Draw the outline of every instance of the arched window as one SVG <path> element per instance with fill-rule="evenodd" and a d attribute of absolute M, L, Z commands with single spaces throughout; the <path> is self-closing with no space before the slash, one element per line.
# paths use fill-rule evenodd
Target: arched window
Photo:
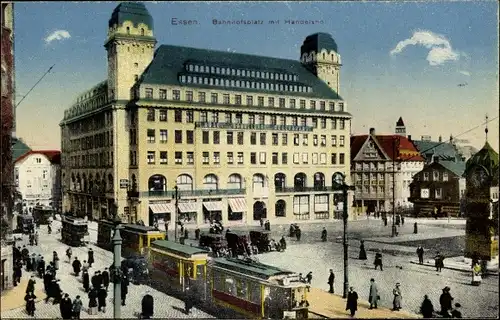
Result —
<path fill-rule="evenodd" d="M 294 178 L 294 188 L 298 190 L 303 190 L 306 186 L 306 177 L 305 173 L 297 173 Z"/>
<path fill-rule="evenodd" d="M 243 187 L 242 178 L 240 174 L 231 174 L 228 179 L 227 186 L 228 189 L 242 189 Z"/>
<path fill-rule="evenodd" d="M 253 180 L 253 185 L 254 191 L 256 187 L 259 188 L 264 188 L 265 184 L 265 177 L 261 174 L 254 174 L 253 177 L 252 182 Z"/>
<path fill-rule="evenodd" d="M 325 187 L 325 177 L 323 173 L 319 172 L 318 172 L 314 174 L 314 188 L 317 189 L 321 189 Z"/>
<path fill-rule="evenodd" d="M 205 176 L 203 180 L 204 188 L 206 190 L 217 190 L 218 188 L 218 177 L 214 174 L 209 174 Z"/>
<path fill-rule="evenodd" d="M 126 27 L 126 30 L 127 34 L 130 34 L 130 27 Z"/>
<path fill-rule="evenodd" d="M 278 173 L 274 175 L 275 179 L 275 187 L 276 191 L 278 191 L 283 190 L 286 186 L 286 175 L 282 173 Z"/>
<path fill-rule="evenodd" d="M 108 191 L 107 186 L 106 180 L 105 177 L 103 177 L 101 183 L 101 189 L 103 192 L 107 192 Z"/>
<path fill-rule="evenodd" d="M 275 205 L 275 216 L 278 217 L 285 217 L 286 215 L 286 202 L 283 200 L 278 200 Z"/>
<path fill-rule="evenodd" d="M 193 190 L 193 180 L 191 176 L 187 174 L 182 174 L 178 176 L 176 180 L 176 184 L 178 188 L 178 190 L 187 190 L 189 191 Z"/>
<path fill-rule="evenodd" d="M 112 174 L 108 174 L 108 187 L 110 191 L 113 191 L 114 189 L 114 182 Z"/>
<path fill-rule="evenodd" d="M 151 191 L 166 191 L 166 186 L 167 180 L 163 175 L 155 174 L 148 179 L 148 190 Z"/>
<path fill-rule="evenodd" d="M 137 180 L 135 174 L 132 174 L 131 181 L 131 185 L 130 187 L 132 191 L 138 191 L 137 184 Z"/>
<path fill-rule="evenodd" d="M 141 28 L 141 35 L 144 36 L 145 34 L 144 28 Z"/>

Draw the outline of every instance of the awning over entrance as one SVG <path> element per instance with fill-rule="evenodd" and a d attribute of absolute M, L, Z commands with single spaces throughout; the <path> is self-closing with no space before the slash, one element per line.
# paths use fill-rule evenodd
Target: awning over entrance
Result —
<path fill-rule="evenodd" d="M 178 205 L 179 211 L 184 213 L 193 212 L 197 212 L 197 206 L 196 202 L 179 202 Z"/>
<path fill-rule="evenodd" d="M 203 202 L 203 204 L 208 211 L 222 211 L 223 208 L 222 201 L 216 201 L 214 202 Z"/>
<path fill-rule="evenodd" d="M 246 212 L 247 208 L 246 203 L 246 199 L 244 198 L 229 198 L 228 201 L 232 211 L 235 212 Z"/>
<path fill-rule="evenodd" d="M 155 215 L 156 214 L 167 213 L 171 213 L 175 212 L 175 207 L 173 204 L 169 203 L 156 203 L 154 204 L 150 204 L 149 207 Z"/>

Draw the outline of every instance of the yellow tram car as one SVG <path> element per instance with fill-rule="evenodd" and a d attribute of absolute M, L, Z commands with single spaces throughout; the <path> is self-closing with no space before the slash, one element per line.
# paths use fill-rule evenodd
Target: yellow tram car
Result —
<path fill-rule="evenodd" d="M 152 227 L 133 224 L 121 224 L 120 234 L 122 239 L 122 256 L 126 257 L 139 254 L 142 255 L 146 254 L 147 248 L 150 248 L 152 242 L 156 240 L 161 240 L 165 239 L 165 234 L 162 232 Z M 115 227 L 113 222 L 105 220 L 98 221 L 98 234 L 97 245 L 102 248 L 111 251 L 113 247 L 112 239 Z"/>

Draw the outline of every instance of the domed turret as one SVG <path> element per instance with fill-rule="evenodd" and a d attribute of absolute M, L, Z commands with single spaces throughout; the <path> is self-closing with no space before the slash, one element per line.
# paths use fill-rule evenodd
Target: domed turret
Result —
<path fill-rule="evenodd" d="M 487 169 L 489 174 L 493 175 L 497 168 L 499 164 L 499 154 L 492 148 L 488 142 L 486 142 L 482 149 L 472 156 L 466 163 L 466 168 L 464 174 L 465 175 L 473 168 L 479 165 Z"/>
<path fill-rule="evenodd" d="M 312 51 L 319 52 L 323 49 L 329 51 L 334 50 L 332 51 L 338 52 L 338 48 L 336 43 L 330 34 L 326 33 L 316 33 L 306 37 L 301 47 L 301 57 L 305 53 L 309 53 Z"/>
<path fill-rule="evenodd" d="M 149 28 L 147 29 L 153 30 L 153 20 L 147 9 L 143 3 L 135 2 L 123 2 L 118 5 L 114 10 L 108 23 L 108 25 L 111 29 L 112 27 L 122 25 L 126 21 L 131 21 L 136 28 L 141 23 L 145 25 Z"/>

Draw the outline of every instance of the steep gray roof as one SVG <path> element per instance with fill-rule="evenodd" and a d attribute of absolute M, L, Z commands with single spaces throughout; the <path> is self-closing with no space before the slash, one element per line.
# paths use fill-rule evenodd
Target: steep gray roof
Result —
<path fill-rule="evenodd" d="M 210 77 L 210 74 L 187 71 L 186 67 L 187 63 L 200 64 L 207 66 L 234 68 L 238 68 L 253 71 L 286 73 L 298 76 L 298 81 L 287 81 L 218 74 L 213 77 L 232 80 L 240 80 L 295 85 L 304 85 L 312 88 L 312 92 L 281 92 L 285 95 L 329 99 L 343 99 L 325 83 L 305 68 L 299 61 L 293 60 L 245 54 L 187 47 L 168 45 L 162 45 L 156 50 L 154 59 L 142 75 L 140 82 L 150 84 L 178 85 L 209 89 L 217 87 L 207 85 L 182 83 L 178 80 L 181 75 L 196 75 Z M 255 89 L 238 87 L 234 90 L 246 92 L 262 93 L 262 89 Z M 275 90 L 270 93 L 280 92 Z"/>
<path fill-rule="evenodd" d="M 115 24 L 120 25 L 127 21 L 132 21 L 133 25 L 137 27 L 139 23 L 143 23 L 148 26 L 150 30 L 153 30 L 153 20 L 147 9 L 143 3 L 139 2 L 122 2 L 115 8 L 109 21 L 107 26 L 111 27 Z"/>
<path fill-rule="evenodd" d="M 456 159 L 458 153 L 456 149 L 452 144 L 445 142 L 421 141 L 415 140 L 417 141 L 412 141 L 418 150 L 426 160 L 430 160 L 429 155 L 433 154 L 443 160 L 452 159 Z"/>
<path fill-rule="evenodd" d="M 446 161 L 442 160 L 438 162 L 445 168 L 451 171 L 455 174 L 460 177 L 462 176 L 465 170 L 466 166 L 466 162 L 464 161 Z"/>

